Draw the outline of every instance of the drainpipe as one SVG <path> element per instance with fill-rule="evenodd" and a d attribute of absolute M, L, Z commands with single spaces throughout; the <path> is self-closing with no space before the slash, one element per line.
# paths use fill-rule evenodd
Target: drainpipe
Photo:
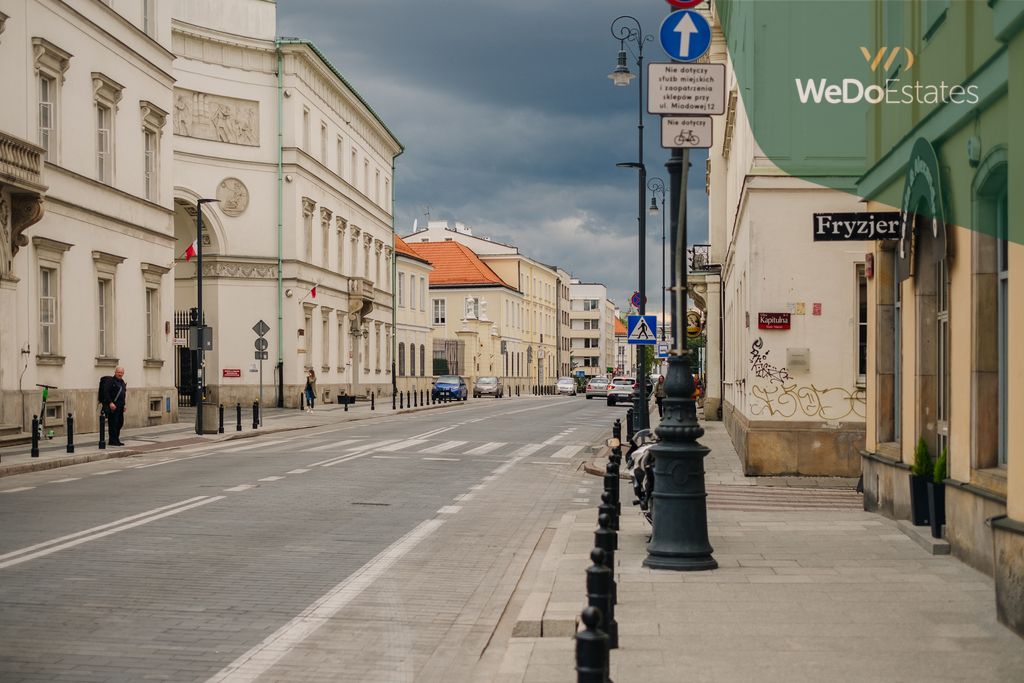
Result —
<path fill-rule="evenodd" d="M 283 341 L 283 285 L 282 262 L 283 240 L 283 79 L 283 59 L 280 40 L 275 38 L 275 49 L 277 60 L 277 342 L 278 356 L 277 360 L 278 374 L 277 408 L 283 408 L 284 404 L 283 390 L 284 386 Z"/>
<path fill-rule="evenodd" d="M 400 148 L 397 154 L 392 158 L 392 169 L 391 184 L 392 194 L 391 201 L 392 223 L 392 270 L 391 274 L 392 294 L 392 318 L 391 355 L 392 361 L 391 365 L 392 387 L 393 397 L 397 392 L 396 360 L 397 356 L 397 302 L 396 298 L 397 290 L 397 252 L 395 248 L 396 222 L 395 200 L 396 196 L 396 159 L 404 152 L 404 148 Z"/>

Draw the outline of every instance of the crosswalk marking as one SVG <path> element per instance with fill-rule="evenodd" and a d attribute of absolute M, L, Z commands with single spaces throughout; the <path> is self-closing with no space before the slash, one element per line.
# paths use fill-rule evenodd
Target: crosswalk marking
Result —
<path fill-rule="evenodd" d="M 328 450 L 334 448 L 340 448 L 348 444 L 356 443 L 357 439 L 349 439 L 328 443 L 320 446 L 304 449 L 299 452 L 316 452 Z"/>
<path fill-rule="evenodd" d="M 287 474 L 301 474 L 306 473 L 310 471 L 309 469 L 302 468 L 298 468 L 287 472 Z"/>
<path fill-rule="evenodd" d="M 279 476 L 270 476 L 259 479 L 258 481 L 263 482 L 271 482 L 280 480 L 284 478 L 285 477 Z"/>
<path fill-rule="evenodd" d="M 29 486 L 27 487 L 22 487 L 4 490 L 0 490 L 0 493 L 10 493 L 30 490 L 36 488 L 33 486 Z"/>
<path fill-rule="evenodd" d="M 506 442 L 489 442 L 466 452 L 467 455 L 483 455 L 506 445 Z"/>
<path fill-rule="evenodd" d="M 583 446 L 579 444 L 569 444 L 571 445 L 564 446 L 554 453 L 552 453 L 550 457 L 555 458 L 570 458 L 576 455 Z"/>
<path fill-rule="evenodd" d="M 468 442 L 464 441 L 448 441 L 422 450 L 421 453 L 441 453 L 463 445 Z"/>
<path fill-rule="evenodd" d="M 230 488 L 224 489 L 225 492 L 240 492 L 255 488 L 256 488 L 256 485 L 250 484 L 245 484 L 237 486 Z"/>
<path fill-rule="evenodd" d="M 235 453 L 258 448 L 267 447 L 284 443 L 289 440 L 283 439 L 281 440 L 277 440 L 265 442 L 259 442 L 224 450 L 222 453 Z"/>
<path fill-rule="evenodd" d="M 518 457 L 524 457 L 532 454 L 536 452 L 542 448 L 546 444 L 526 444 L 513 453 L 511 455 Z"/>
<path fill-rule="evenodd" d="M 421 460 L 432 461 L 447 461 L 458 462 L 459 460 L 458 458 L 438 457 L 425 457 Z"/>
<path fill-rule="evenodd" d="M 384 452 L 393 452 L 401 450 L 407 450 L 422 444 L 427 443 L 427 440 L 423 439 L 408 439 L 377 449 Z"/>

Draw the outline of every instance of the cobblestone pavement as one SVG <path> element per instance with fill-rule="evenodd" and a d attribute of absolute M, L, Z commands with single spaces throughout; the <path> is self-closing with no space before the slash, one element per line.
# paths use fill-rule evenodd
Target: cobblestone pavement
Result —
<path fill-rule="evenodd" d="M 894 521 L 859 510 L 859 496 L 852 491 L 855 480 L 825 480 L 821 489 L 796 488 L 786 479 L 743 480 L 739 460 L 721 423 L 709 422 L 702 442 L 713 449 L 707 460 L 709 534 L 720 569 L 693 573 L 650 570 L 642 567 L 650 528 L 634 510 L 623 509 L 616 562 L 620 647 L 611 652 L 611 678 L 618 683 L 674 683 L 680 681 L 918 681 L 951 680 L 1020 681 L 1024 675 L 1024 641 L 996 621 L 992 580 L 950 556 L 931 556 L 900 530 Z M 507 638 L 488 671 L 479 671 L 478 681 L 550 683 L 572 680 L 574 663 L 573 621 L 585 604 L 585 574 L 596 525 L 595 509 L 566 512 L 540 565 L 550 573 L 528 589 L 543 594 L 543 636 Z"/>
<path fill-rule="evenodd" d="M 234 441 L 210 443 L 6 477 L 0 489 L 0 680 L 91 681 L 318 681 L 457 680 L 470 674 L 488 645 L 529 560 L 553 518 L 596 504 L 599 482 L 579 471 L 593 441 L 601 441 L 621 410 L 573 398 L 527 398 L 497 402 L 478 401 L 439 411 L 381 416 Z"/>

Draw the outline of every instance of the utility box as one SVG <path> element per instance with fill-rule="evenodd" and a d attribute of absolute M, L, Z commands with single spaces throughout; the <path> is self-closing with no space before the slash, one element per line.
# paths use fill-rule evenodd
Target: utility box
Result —
<path fill-rule="evenodd" d="M 188 346 L 189 350 L 198 351 L 198 350 L 209 351 L 213 351 L 213 331 L 211 327 L 207 326 L 190 326 L 188 329 Z"/>

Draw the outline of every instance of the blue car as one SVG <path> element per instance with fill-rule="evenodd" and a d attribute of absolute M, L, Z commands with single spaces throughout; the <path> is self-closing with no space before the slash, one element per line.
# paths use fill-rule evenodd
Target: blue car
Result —
<path fill-rule="evenodd" d="M 443 399 L 446 395 L 450 395 L 454 400 L 466 400 L 468 396 L 468 389 L 464 378 L 457 375 L 441 375 L 435 381 L 431 390 L 432 398 L 436 400 Z"/>

